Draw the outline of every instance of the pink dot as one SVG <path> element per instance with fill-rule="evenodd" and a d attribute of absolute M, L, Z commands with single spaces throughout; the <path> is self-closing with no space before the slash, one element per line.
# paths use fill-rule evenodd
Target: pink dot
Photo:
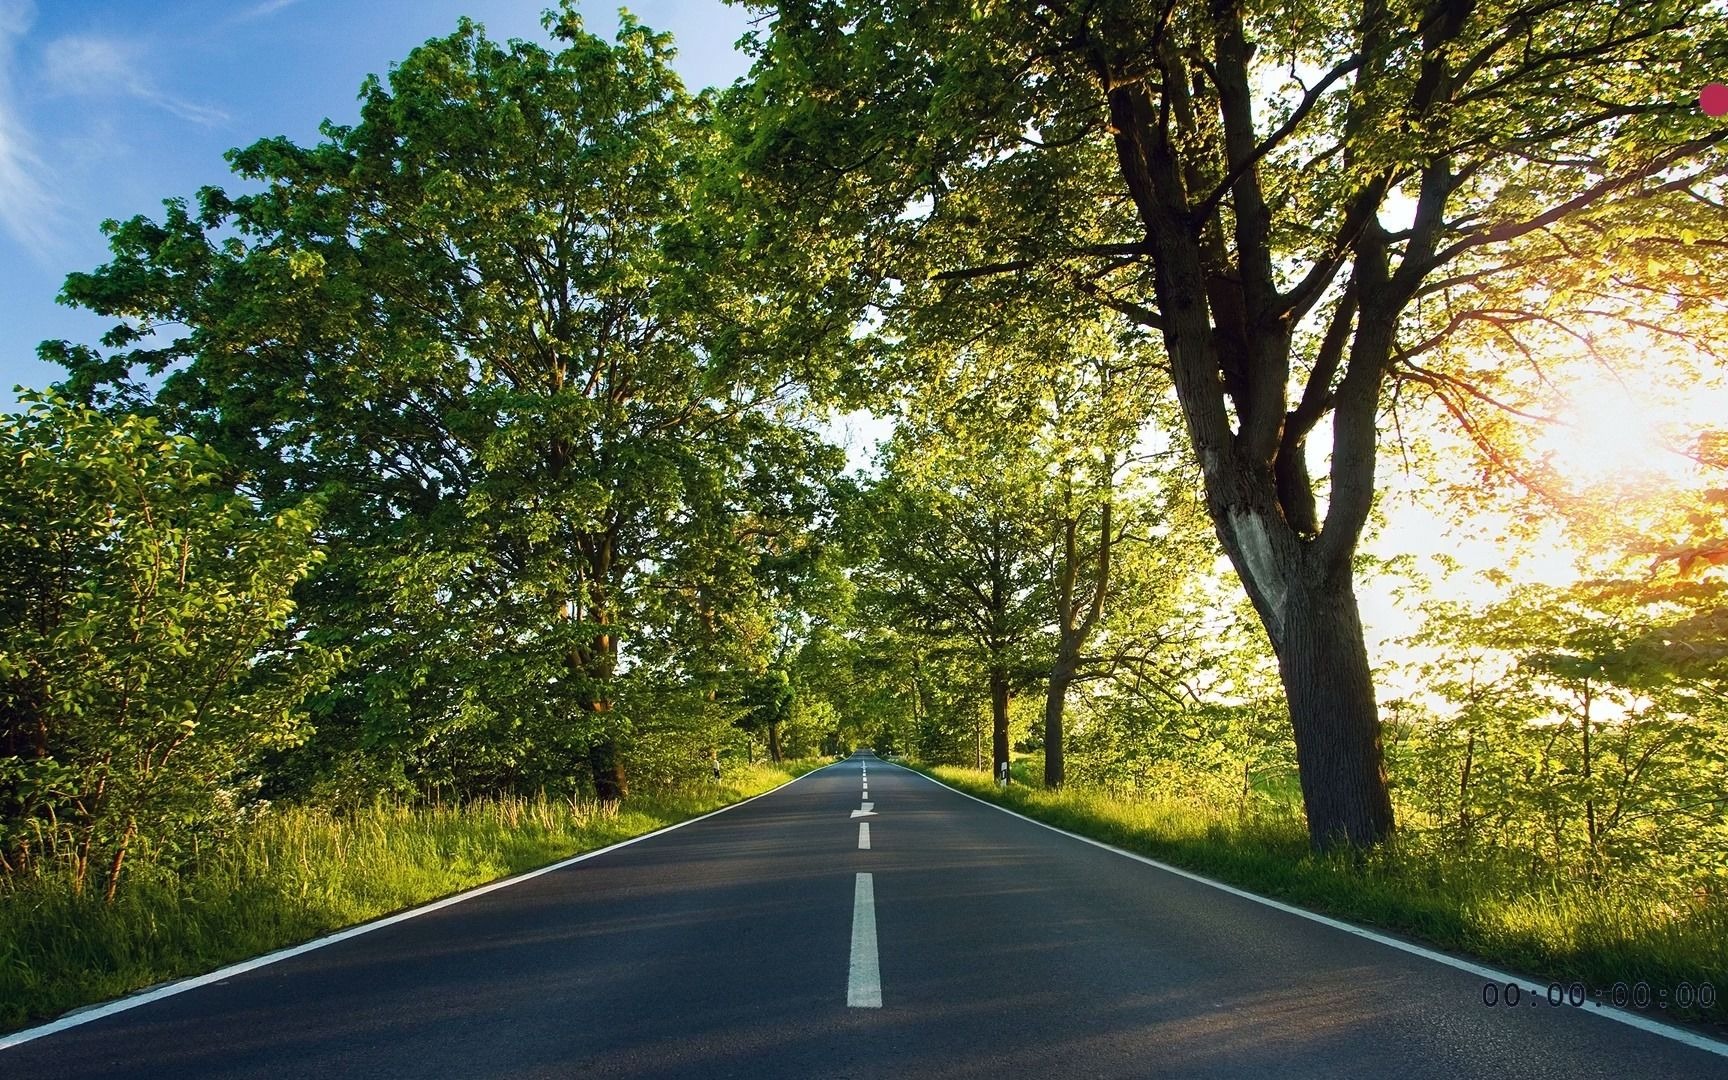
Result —
<path fill-rule="evenodd" d="M 1709 117 L 1721 117 L 1728 114 L 1728 86 L 1717 81 L 1704 85 L 1699 95 L 1699 103 L 1703 112 Z"/>

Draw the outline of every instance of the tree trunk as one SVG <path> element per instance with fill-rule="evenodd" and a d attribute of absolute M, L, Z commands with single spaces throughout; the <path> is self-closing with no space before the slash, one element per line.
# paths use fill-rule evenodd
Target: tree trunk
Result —
<path fill-rule="evenodd" d="M 603 803 L 616 803 L 628 796 L 627 780 L 618 742 L 615 736 L 607 735 L 590 744 L 587 754 L 588 763 L 592 774 L 596 796 Z"/>
<path fill-rule="evenodd" d="M 780 734 L 780 724 L 776 722 L 767 725 L 768 749 L 770 760 L 777 765 L 782 762 L 782 752 Z"/>
<path fill-rule="evenodd" d="M 1082 651 L 1102 614 L 1110 587 L 1113 549 L 1115 542 L 1112 492 L 1117 461 L 1114 453 L 1105 454 L 1102 477 L 1103 500 L 1098 517 L 1097 546 L 1091 556 L 1096 570 L 1083 598 L 1077 592 L 1082 558 L 1077 539 L 1079 519 L 1069 515 L 1063 528 L 1057 591 L 1058 652 L 1048 680 L 1044 732 L 1045 759 L 1044 778 L 1046 788 L 1060 788 L 1065 781 L 1064 716 L 1066 694 L 1080 667 Z M 1103 385 L 1109 386 L 1107 368 Z"/>
<path fill-rule="evenodd" d="M 1583 689 L 1581 722 L 1582 740 L 1582 776 L 1584 784 L 1587 837 L 1590 855 L 1593 861 L 1598 844 L 1598 833 L 1592 784 L 1593 773 L 1591 715 L 1592 698 L 1590 682 L 1586 678 Z"/>
<path fill-rule="evenodd" d="M 1072 650 L 1065 641 L 1059 651 L 1049 677 L 1044 715 L 1044 780 L 1047 788 L 1060 788 L 1065 780 L 1064 717 L 1066 693 L 1073 680 L 1078 661 L 1077 644 Z"/>
<path fill-rule="evenodd" d="M 603 802 L 617 802 L 628 796 L 628 790 L 620 737 L 609 718 L 613 704 L 610 698 L 590 692 L 583 695 L 581 701 L 583 709 L 593 717 L 600 732 L 591 737 L 585 757 L 592 776 L 597 798 Z M 612 667 L 611 639 L 602 637 L 603 645 L 601 667 L 609 677 Z M 584 666 L 573 660 L 571 666 L 581 672 Z"/>
<path fill-rule="evenodd" d="M 1350 201 L 1343 238 L 1351 254 L 1354 319 L 1347 305 L 1313 355 L 1314 367 L 1295 409 L 1290 407 L 1292 295 L 1278 292 L 1268 210 L 1253 167 L 1238 168 L 1229 193 L 1235 206 L 1236 259 L 1230 260 L 1221 240 L 1223 220 L 1211 211 L 1198 223 L 1190 196 L 1200 173 L 1191 154 L 1194 114 L 1160 96 L 1155 83 L 1118 68 L 1100 71 L 1120 168 L 1151 245 L 1157 320 L 1193 448 L 1204 472 L 1209 515 L 1273 642 L 1291 715 L 1311 840 L 1316 847 L 1374 844 L 1391 834 L 1393 818 L 1383 765 L 1378 715 L 1349 565 L 1373 503 L 1379 398 L 1399 316 L 1415 290 L 1404 271 L 1432 251 L 1437 215 L 1424 219 L 1405 249 L 1397 283 L 1388 269 L 1389 237 L 1373 218 L 1390 174 L 1369 180 Z M 1227 160 L 1249 165 L 1255 152 L 1241 13 L 1227 5 L 1221 9 L 1212 80 L 1222 109 Z M 1320 520 L 1304 455 L 1306 437 L 1331 413 L 1333 448 L 1325 518 Z M 1184 86 L 1188 73 L 1174 46 L 1166 51 L 1166 93 Z M 1365 54 L 1379 53 L 1378 27 L 1364 30 Z M 1324 284 L 1339 266 L 1322 263 L 1310 281 Z M 1354 110 L 1346 121 L 1352 131 L 1371 121 Z"/>
<path fill-rule="evenodd" d="M 1470 824 L 1468 794 L 1470 784 L 1476 733 L 1472 730 L 1468 734 L 1459 788 L 1459 820 L 1461 843 L 1468 844 Z"/>
<path fill-rule="evenodd" d="M 1327 586 L 1300 580 L 1307 575 L 1294 574 L 1282 607 L 1281 632 L 1274 636 L 1281 677 L 1289 705 L 1311 842 L 1316 849 L 1324 850 L 1340 842 L 1363 848 L 1385 839 L 1393 830 L 1393 815 L 1384 768 L 1380 723 L 1356 600 L 1348 579 Z"/>
<path fill-rule="evenodd" d="M 912 697 L 911 701 L 914 725 L 915 730 L 921 730 L 923 725 L 924 708 L 921 663 L 918 657 L 914 656 L 912 662 Z"/>
<path fill-rule="evenodd" d="M 619 736 L 609 719 L 613 705 L 610 695 L 610 682 L 616 666 L 616 638 L 608 632 L 598 636 L 595 649 L 586 658 L 586 664 L 573 665 L 603 686 L 601 691 L 585 696 L 584 705 L 598 722 L 599 731 L 589 744 L 586 756 L 598 800 L 603 803 L 616 803 L 628 796 L 628 789 Z"/>
<path fill-rule="evenodd" d="M 590 646 L 574 648 L 567 656 L 568 666 L 588 684 L 580 697 L 583 708 L 590 714 L 598 731 L 591 738 L 586 755 L 597 798 L 603 803 L 617 803 L 628 795 L 620 734 L 610 716 L 613 708 L 612 683 L 617 667 L 618 639 L 611 629 L 611 614 L 604 605 L 595 604 L 589 616 L 600 628 Z M 609 539 L 592 560 L 598 571 L 594 576 L 601 581 L 611 566 Z"/>
<path fill-rule="evenodd" d="M 991 669 L 990 676 L 993 738 L 992 777 L 1000 777 L 1009 760 L 1009 735 L 1008 712 L 1010 690 L 1007 670 L 998 667 Z"/>
<path fill-rule="evenodd" d="M 114 853 L 108 870 L 104 895 L 105 903 L 112 904 L 115 899 L 128 849 L 136 835 L 135 821 L 129 821 L 126 829 Z"/>

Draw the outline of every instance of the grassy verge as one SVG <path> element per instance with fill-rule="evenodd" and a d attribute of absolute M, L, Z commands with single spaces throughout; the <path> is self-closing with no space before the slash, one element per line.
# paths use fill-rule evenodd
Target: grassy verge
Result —
<path fill-rule="evenodd" d="M 1260 816 L 1214 811 L 1176 800 L 1123 800 L 1081 788 L 1051 791 L 1027 782 L 999 789 L 986 774 L 969 769 L 909 764 L 960 790 L 1062 828 L 1167 862 L 1235 886 L 1361 924 L 1375 926 L 1521 973 L 1540 983 L 1579 981 L 1592 988 L 1645 982 L 1653 991 L 1712 983 L 1719 1000 L 1712 1010 L 1646 1009 L 1655 1018 L 1701 1020 L 1718 1037 L 1728 1036 L 1728 1009 L 1719 998 L 1728 995 L 1728 905 L 1719 893 L 1713 898 L 1645 885 L 1604 886 L 1511 872 L 1488 852 L 1466 857 L 1409 836 L 1358 860 L 1312 854 L 1301 819 L 1292 815 Z"/>
<path fill-rule="evenodd" d="M 619 809 L 547 799 L 495 799 L 447 807 L 384 806 L 338 817 L 318 810 L 288 809 L 261 819 L 238 843 L 188 876 L 139 873 L 110 905 L 92 892 L 77 896 L 63 880 L 39 881 L 0 895 L 0 1032 L 173 978 L 190 976 L 664 827 L 759 793 L 827 762 L 811 761 L 748 767 L 719 782 L 633 796 Z"/>

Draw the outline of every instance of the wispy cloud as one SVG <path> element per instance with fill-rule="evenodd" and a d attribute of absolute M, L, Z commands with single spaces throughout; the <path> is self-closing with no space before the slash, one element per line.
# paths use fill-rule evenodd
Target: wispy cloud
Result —
<path fill-rule="evenodd" d="M 0 39 L 9 40 L 25 33 L 34 22 L 35 10 L 33 0 L 0 0 Z"/>
<path fill-rule="evenodd" d="M 34 5 L 28 0 L 0 0 L 0 227 L 26 249 L 39 256 L 46 254 L 54 244 L 62 210 L 44 178 L 45 168 L 34 148 L 34 141 L 20 114 L 7 73 L 17 69 L 13 61 L 14 43 L 28 31 L 34 20 Z"/>
<path fill-rule="evenodd" d="M 300 0 L 261 0 L 263 1 L 241 13 L 238 18 L 242 20 L 262 18 L 300 2 Z"/>
<path fill-rule="evenodd" d="M 229 119 L 222 110 L 192 102 L 161 90 L 147 74 L 138 49 L 119 41 L 95 36 L 67 36 L 53 41 L 43 50 L 42 73 L 45 85 L 55 92 L 86 96 L 105 96 L 117 94 L 136 98 L 188 121 L 206 126 L 214 126 Z"/>

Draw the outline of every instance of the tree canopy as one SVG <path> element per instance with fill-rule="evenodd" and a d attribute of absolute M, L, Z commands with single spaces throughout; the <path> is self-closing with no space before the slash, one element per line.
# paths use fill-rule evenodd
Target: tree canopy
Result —
<path fill-rule="evenodd" d="M 847 257 L 879 286 L 839 294 L 892 320 L 925 290 L 951 288 L 1004 298 L 1057 287 L 1130 317 L 1162 339 L 1217 531 L 1281 661 L 1315 844 L 1372 842 L 1392 830 L 1377 707 L 1351 580 L 1351 561 L 1374 503 L 1382 405 L 1403 385 L 1433 393 L 1495 456 L 1507 457 L 1472 413 L 1518 376 L 1508 359 L 1535 358 L 1529 335 L 1582 334 L 1600 320 L 1635 325 L 1660 310 L 1665 332 L 1711 344 L 1723 340 L 1722 295 L 1721 132 L 1696 113 L 1691 99 L 1725 33 L 1710 3 L 1361 2 L 1342 4 L 1162 4 L 790 3 L 775 5 L 750 83 L 733 92 L 757 108 L 742 157 L 824 225 L 853 237 Z M 1489 368 L 1473 365 L 1482 334 L 1499 335 L 1511 353 Z M 905 285 L 899 251 L 925 279 Z M 1332 444 L 1318 463 L 1309 442 L 1318 433 Z"/>
<path fill-rule="evenodd" d="M 165 377 L 149 408 L 230 454 L 266 505 L 319 492 L 342 544 L 309 609 L 316 625 L 366 658 L 326 710 L 326 730 L 358 724 L 358 745 L 393 745 L 422 780 L 456 779 L 453 771 L 531 782 L 563 774 L 574 756 L 609 798 L 624 792 L 622 749 L 634 721 L 614 708 L 633 668 L 665 667 L 665 629 L 688 614 L 709 625 L 757 591 L 743 579 L 799 547 L 835 458 L 788 421 L 798 410 L 783 371 L 736 345 L 751 304 L 696 203 L 710 151 L 706 99 L 689 97 L 667 65 L 671 41 L 626 17 L 615 46 L 592 36 L 568 7 L 546 20 L 561 49 L 489 41 L 473 22 L 414 51 L 383 80 L 367 80 L 357 126 L 325 125 L 325 141 L 309 148 L 270 138 L 230 155 L 237 173 L 265 190 L 235 197 L 207 187 L 194 208 L 171 200 L 165 220 L 110 224 L 115 261 L 67 283 L 68 299 L 126 320 L 108 336 L 109 353 L 64 346 L 70 388 L 94 400 L 142 404 L 133 372 Z"/>
<path fill-rule="evenodd" d="M 713 779 L 716 767 L 869 745 L 1064 785 L 1185 799 L 1229 814 L 1300 816 L 1310 849 L 1376 847 L 1403 821 L 1414 843 L 1598 882 L 1660 873 L 1705 889 L 1723 824 L 1723 435 L 1708 417 L 1667 435 L 1685 476 L 1650 495 L 1615 473 L 1584 477 L 1545 441 L 1590 376 L 1706 398 L 1728 341 L 1728 130 L 1699 116 L 1690 99 L 1728 39 L 1716 0 L 1376 0 L 1030 3 L 829 0 L 763 5 L 748 79 L 692 95 L 672 72 L 673 42 L 625 14 L 613 42 L 587 32 L 569 0 L 545 15 L 546 41 L 494 41 L 469 20 L 362 84 L 358 117 L 306 145 L 270 137 L 229 153 L 237 185 L 167 200 L 160 217 L 106 223 L 108 263 L 68 278 L 62 298 L 113 320 L 99 343 L 45 342 L 67 379 L 0 425 L 0 874 L 59 859 L 112 892 L 128 859 L 178 866 L 189 837 L 225 834 L 278 801 L 328 807 L 512 793 L 598 799 Z M 1541 582 L 1495 566 L 1475 592 L 1395 547 L 1388 482 L 1502 529 L 1506 556 L 1561 539 L 1579 551 L 1570 579 Z M 1393 577 L 1414 596 L 1405 640 L 1372 651 L 1357 595 Z M 848 473 L 835 416 L 863 408 L 882 429 L 873 461 Z"/>

